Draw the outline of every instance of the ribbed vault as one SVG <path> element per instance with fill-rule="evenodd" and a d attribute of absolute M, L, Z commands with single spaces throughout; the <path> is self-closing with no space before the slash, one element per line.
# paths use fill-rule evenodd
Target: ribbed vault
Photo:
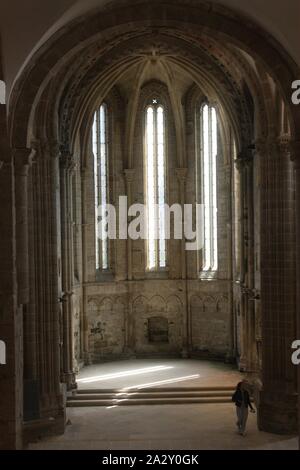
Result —
<path fill-rule="evenodd" d="M 113 4 L 101 12 L 96 12 L 78 20 L 59 32 L 43 46 L 20 79 L 12 95 L 11 106 L 11 136 L 14 147 L 30 146 L 30 140 L 37 138 L 34 125 L 36 106 L 43 93 L 47 90 L 44 98 L 50 101 L 48 108 L 52 131 L 48 138 L 60 141 L 65 148 L 72 150 L 74 137 L 80 128 L 82 121 L 91 116 L 93 106 L 104 97 L 131 67 L 137 67 L 141 75 L 147 63 L 153 59 L 152 53 L 157 54 L 156 60 L 161 60 L 167 75 L 174 64 L 182 69 L 209 95 L 220 103 L 223 111 L 231 121 L 240 148 L 247 146 L 254 135 L 249 135 L 249 113 L 245 91 L 245 83 L 255 100 L 256 121 L 260 128 L 256 130 L 257 137 L 267 133 L 268 117 L 272 115 L 270 104 L 271 83 L 276 84 L 283 100 L 288 106 L 290 97 L 290 84 L 297 74 L 297 67 L 277 43 L 255 25 L 222 7 L 216 6 L 209 2 L 185 2 L 183 6 L 178 2 L 147 2 L 135 1 L 115 8 Z M 291 123 L 292 133 L 296 134 L 295 121 L 299 119 L 298 108 L 287 107 Z M 20 121 L 30 123 L 29 128 L 20 127 Z M 266 76 L 264 88 L 261 86 L 262 74 Z M 59 130 L 54 122 L 59 113 Z"/>

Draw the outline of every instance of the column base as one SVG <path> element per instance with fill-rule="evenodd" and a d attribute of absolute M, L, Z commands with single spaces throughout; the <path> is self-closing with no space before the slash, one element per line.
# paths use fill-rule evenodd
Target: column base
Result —
<path fill-rule="evenodd" d="M 35 420 L 40 418 L 40 410 L 39 406 L 40 398 L 39 388 L 39 384 L 38 380 L 34 379 L 24 379 L 24 391 L 23 395 L 24 405 L 24 412 L 23 417 L 25 422 Z"/>
<path fill-rule="evenodd" d="M 25 449 L 29 443 L 33 443 L 41 438 L 50 437 L 64 434 L 65 430 L 66 420 L 65 416 L 65 412 L 62 410 L 60 414 L 59 414 L 53 418 L 44 418 L 37 420 L 25 422 L 23 426 L 23 440 Z"/>
<path fill-rule="evenodd" d="M 127 359 L 136 359 L 136 354 L 135 350 L 129 347 L 125 347 L 122 356 L 123 357 Z"/>
<path fill-rule="evenodd" d="M 277 393 L 272 393 L 263 391 L 259 393 L 258 416 L 258 426 L 259 430 L 271 433 L 283 435 L 297 435 L 298 433 L 297 400 L 297 395 L 284 395 Z"/>
<path fill-rule="evenodd" d="M 76 374 L 73 372 L 68 372 L 70 373 L 66 373 L 62 374 L 61 378 L 61 382 L 67 385 L 66 386 L 67 391 L 71 391 L 77 389 Z"/>
<path fill-rule="evenodd" d="M 247 370 L 247 362 L 246 358 L 242 357 L 241 357 L 238 362 L 238 368 L 240 372 L 246 372 Z"/>
<path fill-rule="evenodd" d="M 230 364 L 236 364 L 236 354 L 233 352 L 228 352 L 225 357 L 225 363 Z"/>
<path fill-rule="evenodd" d="M 0 422 L 0 437 L 1 435 L 0 444 L 0 451 L 14 451 L 23 449 L 22 425 L 18 423 L 17 426 L 15 421 L 10 422 L 9 420 L 5 422 Z"/>
<path fill-rule="evenodd" d="M 189 348 L 184 347 L 181 352 L 181 357 L 184 359 L 189 359 L 190 357 L 190 353 L 188 349 Z"/>

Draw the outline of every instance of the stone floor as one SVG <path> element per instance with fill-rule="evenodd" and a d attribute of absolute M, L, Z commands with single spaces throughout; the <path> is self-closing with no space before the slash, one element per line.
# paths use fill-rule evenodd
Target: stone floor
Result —
<path fill-rule="evenodd" d="M 134 387 L 188 387 L 230 385 L 235 385 L 239 381 L 241 376 L 234 367 L 223 363 L 192 359 L 191 360 L 169 359 L 165 360 L 155 359 L 144 360 L 136 359 L 85 367 L 79 374 L 77 380 L 79 389 L 120 389 Z"/>
<path fill-rule="evenodd" d="M 234 406 L 220 404 L 218 405 L 184 405 L 146 406 L 103 408 L 78 408 L 68 409 L 68 418 L 71 422 L 67 427 L 65 435 L 41 441 L 30 445 L 30 449 L 37 450 L 179 450 L 247 450 L 297 450 L 298 439 L 259 432 L 257 428 L 255 415 L 250 415 L 248 423 L 248 431 L 246 437 L 238 435 L 235 428 L 235 421 Z"/>
<path fill-rule="evenodd" d="M 67 409 L 68 423 L 65 435 L 46 439 L 30 445 L 29 449 L 38 450 L 179 450 L 215 450 L 219 449 L 234 450 L 246 449 L 279 450 L 297 449 L 298 439 L 264 433 L 257 430 L 255 414 L 249 416 L 247 437 L 242 437 L 237 434 L 235 427 L 235 410 L 232 404 L 207 405 L 191 404 L 189 405 L 137 406 L 122 407 L 72 408 Z M 80 388 L 124 388 L 140 386 L 145 387 L 156 385 L 174 387 L 233 385 L 241 378 L 240 374 L 230 366 L 224 364 L 197 360 L 132 360 L 87 367 L 81 371 L 78 377 Z"/>

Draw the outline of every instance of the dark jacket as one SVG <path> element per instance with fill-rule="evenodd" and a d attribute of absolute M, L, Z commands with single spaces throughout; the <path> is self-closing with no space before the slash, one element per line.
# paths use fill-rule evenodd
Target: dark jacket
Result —
<path fill-rule="evenodd" d="M 236 390 L 232 397 L 232 402 L 234 402 L 237 407 L 241 407 L 244 402 L 245 407 L 248 408 L 248 405 L 252 411 L 253 409 L 248 391 L 246 391 Z"/>

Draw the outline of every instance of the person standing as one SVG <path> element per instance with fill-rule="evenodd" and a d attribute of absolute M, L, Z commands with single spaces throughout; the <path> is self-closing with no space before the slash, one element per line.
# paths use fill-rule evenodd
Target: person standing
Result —
<path fill-rule="evenodd" d="M 251 403 L 250 397 L 248 391 L 247 391 L 243 382 L 239 382 L 236 388 L 236 390 L 232 397 L 232 401 L 236 404 L 236 411 L 238 420 L 237 423 L 239 434 L 245 436 L 246 432 L 246 427 L 248 416 L 248 407 L 252 413 L 256 413 Z"/>

